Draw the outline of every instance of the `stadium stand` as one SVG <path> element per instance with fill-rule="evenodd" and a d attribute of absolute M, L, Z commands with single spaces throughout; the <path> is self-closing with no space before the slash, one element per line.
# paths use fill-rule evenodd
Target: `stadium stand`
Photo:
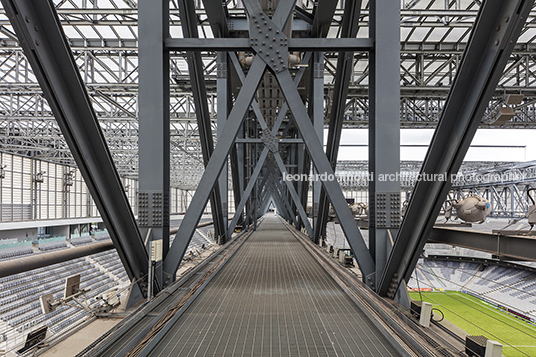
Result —
<path fill-rule="evenodd" d="M 457 256 L 458 260 L 449 260 L 445 257 L 436 256 L 431 259 L 420 259 L 411 279 L 407 285 L 411 288 L 426 288 L 450 290 L 467 292 L 473 295 L 498 305 L 504 306 L 536 320 L 536 269 L 516 264 L 500 262 L 496 261 L 473 259 L 480 262 L 468 262 Z M 472 259 L 466 256 L 467 261 Z"/>

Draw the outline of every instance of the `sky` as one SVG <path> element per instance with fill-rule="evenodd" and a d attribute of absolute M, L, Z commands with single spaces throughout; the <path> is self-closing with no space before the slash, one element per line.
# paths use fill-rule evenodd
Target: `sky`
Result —
<path fill-rule="evenodd" d="M 495 147 L 471 147 L 466 156 L 465 161 L 507 161 L 520 162 L 536 160 L 536 130 L 530 129 L 479 129 L 476 134 L 471 145 L 486 145 Z M 431 139 L 433 135 L 434 129 L 401 129 L 401 145 L 429 145 Z M 349 144 L 366 145 L 368 142 L 368 131 L 365 129 L 343 129 L 341 140 L 341 145 Z M 368 148 L 363 146 L 355 147 L 350 147 L 340 146 L 338 160 L 368 160 Z M 401 147 L 401 161 L 421 161 L 424 159 L 427 149 L 426 147 Z M 522 146 L 513 148 L 499 147 L 497 146 Z M 327 128 L 324 134 L 325 143 L 327 136 Z"/>

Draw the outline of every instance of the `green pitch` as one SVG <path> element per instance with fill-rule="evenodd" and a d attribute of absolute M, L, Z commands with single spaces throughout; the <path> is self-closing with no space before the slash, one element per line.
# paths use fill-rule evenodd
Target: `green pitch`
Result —
<path fill-rule="evenodd" d="M 503 344 L 503 355 L 507 357 L 516 356 L 536 356 L 536 327 L 497 309 L 491 305 L 470 295 L 459 292 L 446 291 L 444 292 L 422 292 L 423 301 L 427 301 L 433 304 L 433 308 L 439 308 L 444 314 L 446 319 L 471 335 L 483 335 L 489 339 L 498 341 Z M 419 292 L 410 292 L 410 297 L 416 300 L 420 300 Z"/>

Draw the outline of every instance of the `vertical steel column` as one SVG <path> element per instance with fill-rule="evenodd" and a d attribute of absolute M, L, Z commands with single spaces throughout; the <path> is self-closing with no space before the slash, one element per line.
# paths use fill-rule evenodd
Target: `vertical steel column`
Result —
<path fill-rule="evenodd" d="M 207 100 L 202 58 L 200 52 L 187 52 L 187 59 L 191 84 L 194 98 L 197 121 L 204 164 L 206 166 L 214 150 L 213 138 Z M 193 0 L 178 0 L 181 19 L 181 25 L 184 37 L 189 38 L 198 38 L 197 22 L 197 18 L 195 14 L 195 6 Z M 211 209 L 214 225 L 215 234 L 219 241 L 226 241 L 226 223 L 223 218 L 219 184 L 217 185 L 211 191 L 210 199 Z"/>
<path fill-rule="evenodd" d="M 108 230 L 129 278 L 136 281 L 142 291 L 147 270 L 147 253 L 132 211 L 122 185 L 86 89 L 60 23 L 52 2 L 39 0 L 24 0 L 14 1 L 2 0 L 3 6 L 16 33 L 19 41 L 48 102 L 81 173 Z"/>
<path fill-rule="evenodd" d="M 139 6 L 139 116 L 139 194 L 138 198 L 139 210 L 139 224 L 143 239 L 149 234 L 150 238 L 147 242 L 147 250 L 151 252 L 151 242 L 161 239 L 163 248 L 162 257 L 166 257 L 169 247 L 169 201 L 170 179 L 170 144 L 169 91 L 169 51 L 164 48 L 163 39 L 169 37 L 169 3 L 164 0 L 157 1 L 141 0 Z M 162 287 L 163 281 L 161 263 L 155 273 L 155 277 Z"/>
<path fill-rule="evenodd" d="M 309 175 L 310 169 L 309 161 L 308 156 L 306 152 L 304 144 L 299 144 L 292 145 L 295 149 L 297 158 L 296 159 L 297 166 L 298 172 L 297 170 L 298 175 L 303 175 L 301 174 Z M 296 191 L 297 191 L 299 199 L 299 203 L 305 210 L 307 206 L 307 196 L 309 184 L 309 181 L 299 180 L 297 183 Z M 302 222 L 301 216 L 298 222 L 300 231 L 306 222 Z"/>
<path fill-rule="evenodd" d="M 459 67 L 433 138 L 424 161 L 421 173 L 430 176 L 444 174 L 444 180 L 420 180 L 416 184 L 408 207 L 378 288 L 378 293 L 391 297 L 401 284 L 409 279 L 422 250 L 429 236 L 438 214 L 451 187 L 452 175 L 456 175 L 502 75 L 506 64 L 520 34 L 535 0 L 487 0 L 482 5 Z"/>
<path fill-rule="evenodd" d="M 235 143 L 235 139 L 241 127 L 266 67 L 261 60 L 256 58 L 251 66 L 243 86 L 229 115 L 229 118 L 221 134 L 214 152 L 209 161 L 186 214 L 176 235 L 176 239 L 171 246 L 168 255 L 164 261 L 164 270 L 169 274 L 170 282 L 174 281 L 176 272 L 179 266 L 199 220 L 209 198 L 211 192 L 215 185 L 223 167 L 227 161 L 228 155 Z"/>
<path fill-rule="evenodd" d="M 394 238 L 400 223 L 400 184 L 397 174 L 400 169 L 400 120 L 399 116 L 400 98 L 400 3 L 391 1 L 372 0 L 370 11 L 370 36 L 375 39 L 375 47 L 370 53 L 370 74 L 369 105 L 370 109 L 369 124 L 369 167 L 370 177 L 374 179 L 369 184 L 369 249 L 375 262 L 376 276 L 376 285 L 381 276 L 391 249 L 388 229 Z"/>
<path fill-rule="evenodd" d="M 310 112 L 313 119 L 313 124 L 321 143 L 324 143 L 323 135 L 324 125 L 324 52 L 315 52 L 312 59 L 313 68 L 312 85 L 312 95 L 310 98 L 310 105 L 311 107 Z M 314 180 L 313 185 L 313 195 L 312 206 L 313 226 L 315 230 L 318 222 L 318 209 L 322 187 L 321 180 Z M 315 167 L 314 173 L 319 174 Z"/>
<path fill-rule="evenodd" d="M 227 21 L 227 10 L 225 4 L 218 0 L 203 0 L 207 16 L 210 23 L 215 38 L 226 37 L 229 35 L 229 31 Z M 223 93 L 226 99 L 226 103 L 221 107 L 221 98 L 218 102 L 218 138 L 223 130 L 222 122 L 227 120 L 227 116 L 232 105 L 231 90 L 231 78 L 228 63 L 228 52 L 224 59 L 220 62 L 223 67 L 219 69 L 226 72 L 226 86 L 223 90 L 223 83 L 217 82 L 218 93 Z M 235 211 L 241 196 L 242 191 L 238 172 L 239 168 L 237 150 L 236 146 L 232 146 L 230 157 L 231 171 L 233 190 L 233 195 L 235 207 Z M 228 170 L 227 163 L 224 167 L 220 182 L 220 193 L 222 200 L 222 206 L 225 218 L 224 219 L 225 227 L 228 216 L 228 176 L 223 177 Z M 218 78 L 223 80 L 223 73 L 219 73 Z M 240 223 L 242 223 L 243 216 L 240 216 Z M 222 117 L 225 111 L 225 119 Z M 225 186 L 222 182 L 226 181 Z M 221 89 L 225 92 L 220 92 Z"/>
<path fill-rule="evenodd" d="M 336 164 L 337 160 L 343 121 L 351 75 L 353 71 L 353 52 L 340 52 L 338 56 L 333 98 L 331 109 L 327 141 L 325 152 L 333 170 L 336 171 Z M 347 2 L 344 10 L 341 37 L 346 38 L 351 38 L 356 37 L 358 30 L 358 21 L 361 8 L 361 1 Z M 318 242 L 320 237 L 325 237 L 329 208 L 329 202 L 326 195 L 326 191 L 323 188 L 320 192 L 318 214 L 318 220 L 315 229 L 315 242 Z"/>
<path fill-rule="evenodd" d="M 229 87 L 230 83 L 229 66 L 228 56 L 226 52 L 218 52 L 217 57 L 217 93 L 219 99 L 217 103 L 217 135 L 220 136 L 226 123 L 229 111 L 229 105 L 231 92 Z M 219 189 L 221 200 L 223 221 L 225 225 L 224 228 L 227 229 L 228 215 L 228 166 L 226 162 L 219 177 Z M 227 236 L 223 233 L 221 243 L 225 243 Z"/>

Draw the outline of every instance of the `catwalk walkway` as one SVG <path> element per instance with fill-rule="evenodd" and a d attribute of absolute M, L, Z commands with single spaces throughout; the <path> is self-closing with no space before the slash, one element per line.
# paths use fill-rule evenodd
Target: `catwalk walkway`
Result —
<path fill-rule="evenodd" d="M 397 352 L 291 233 L 276 215 L 269 214 L 259 227 L 243 245 L 151 352 L 151 356 L 380 356 L 398 356 Z"/>

